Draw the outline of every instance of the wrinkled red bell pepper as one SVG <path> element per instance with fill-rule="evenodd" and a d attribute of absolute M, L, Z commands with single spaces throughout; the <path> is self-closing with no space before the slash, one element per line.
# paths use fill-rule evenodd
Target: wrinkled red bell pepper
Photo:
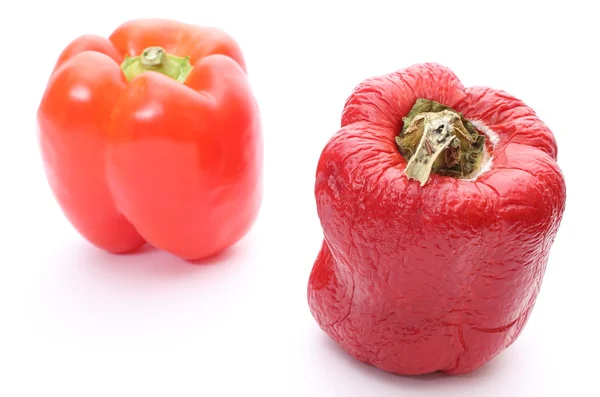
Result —
<path fill-rule="evenodd" d="M 57 62 L 38 110 L 39 139 L 45 167 L 51 188 L 67 218 L 84 237 L 98 247 L 113 253 L 129 252 L 147 243 L 186 259 L 200 259 L 216 254 L 238 241 L 253 224 L 261 203 L 263 148 L 259 112 L 247 78 L 242 52 L 234 39 L 218 29 L 197 27 L 173 20 L 132 20 L 120 26 L 107 38 L 91 35 L 79 37 L 66 47 Z"/>
<path fill-rule="evenodd" d="M 356 359 L 397 374 L 420 374 L 439 371 L 460 375 L 477 369 L 515 341 L 528 319 L 538 295 L 551 248 L 564 212 L 566 193 L 565 182 L 556 161 L 557 147 L 553 134 L 530 107 L 505 92 L 481 87 L 465 88 L 450 70 L 437 64 L 419 64 L 388 75 L 372 78 L 361 83 L 347 100 L 342 117 L 342 127 L 325 146 L 316 171 L 315 198 L 325 238 L 309 279 L 308 298 L 312 314 L 324 331 Z"/>

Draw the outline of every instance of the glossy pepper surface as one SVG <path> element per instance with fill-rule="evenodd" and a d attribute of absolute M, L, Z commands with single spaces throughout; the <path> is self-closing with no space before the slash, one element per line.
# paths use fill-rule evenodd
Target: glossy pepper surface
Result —
<path fill-rule="evenodd" d="M 86 239 L 101 249 L 116 253 L 129 252 L 147 243 L 186 259 L 201 259 L 222 251 L 244 236 L 255 220 L 261 203 L 263 147 L 259 113 L 247 76 L 243 55 L 237 43 L 225 33 L 215 28 L 204 28 L 169 20 L 131 20 L 118 27 L 107 39 L 93 34 L 76 38 L 59 56 L 38 110 L 38 135 L 45 167 L 51 188 L 67 218 Z"/>
<path fill-rule="evenodd" d="M 325 238 L 309 278 L 308 297 L 311 312 L 322 329 L 353 357 L 384 370 L 400 374 L 420 374 L 439 371 L 460 375 L 477 369 L 514 342 L 523 329 L 534 306 L 542 281 L 551 248 L 560 224 L 566 200 L 565 182 L 556 161 L 557 147 L 553 134 L 529 106 L 505 92 L 482 87 L 465 88 L 448 68 L 430 63 L 415 65 L 393 73 L 366 80 L 355 89 L 344 106 L 341 129 L 329 140 L 321 155 L 316 173 L 315 198 Z"/>

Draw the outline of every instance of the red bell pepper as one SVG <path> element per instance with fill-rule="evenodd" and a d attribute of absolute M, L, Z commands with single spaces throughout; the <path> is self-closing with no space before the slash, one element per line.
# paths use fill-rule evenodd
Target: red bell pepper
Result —
<path fill-rule="evenodd" d="M 42 154 L 50 186 L 67 218 L 84 237 L 99 248 L 115 253 L 129 252 L 147 243 L 186 259 L 205 258 L 226 249 L 246 234 L 257 216 L 262 196 L 262 162 L 263 148 L 259 112 L 247 78 L 242 52 L 236 42 L 224 32 L 213 28 L 203 28 L 168 20 L 134 20 L 121 25 L 107 38 L 91 35 L 76 38 L 60 55 L 38 109 L 38 131 Z"/>
<path fill-rule="evenodd" d="M 452 374 L 468 373 L 483 365 L 515 341 L 529 318 L 539 291 L 551 248 L 564 212 L 566 193 L 565 182 L 556 161 L 558 147 L 550 130 L 526 104 L 505 92 L 481 87 L 465 88 L 451 70 L 436 64 L 419 64 L 388 75 L 371 78 L 360 84 L 345 103 L 341 128 L 326 145 L 319 160 L 314 194 L 325 238 L 309 279 L 308 298 L 312 314 L 324 331 L 356 359 L 397 374 L 422 374 L 440 370 Z"/>

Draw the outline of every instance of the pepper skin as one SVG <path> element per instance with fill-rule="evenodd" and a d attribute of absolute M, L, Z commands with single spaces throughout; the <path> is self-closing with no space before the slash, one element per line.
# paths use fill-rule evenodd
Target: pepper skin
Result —
<path fill-rule="evenodd" d="M 76 38 L 59 57 L 38 109 L 38 136 L 45 168 L 51 189 L 67 218 L 86 239 L 99 248 L 114 253 L 132 252 L 146 243 L 188 260 L 201 259 L 216 254 L 232 245 L 247 233 L 256 218 L 262 198 L 262 166 L 263 146 L 259 112 L 248 81 L 242 52 L 234 40 L 223 32 L 213 28 L 202 28 L 174 21 L 153 19 L 129 21 L 120 26 L 107 38 L 91 35 Z"/>
<path fill-rule="evenodd" d="M 429 63 L 415 65 L 388 75 L 371 78 L 360 84 L 348 99 L 343 110 L 341 128 L 329 141 L 322 152 L 316 173 L 315 194 L 318 214 L 324 233 L 324 240 L 309 278 L 308 299 L 311 312 L 322 329 L 354 358 L 390 372 L 408 375 L 441 371 L 451 374 L 464 374 L 479 368 L 515 341 L 526 323 L 536 300 L 554 239 L 563 215 L 566 197 L 565 182 L 556 161 L 557 147 L 553 134 L 527 105 L 505 92 L 481 87 L 465 88 L 450 70 L 440 65 Z M 404 174 L 407 162 L 399 152 L 395 139 L 403 127 L 403 119 L 419 98 L 434 100 L 461 113 L 487 137 L 491 158 L 480 174 L 470 179 L 460 179 L 433 173 L 424 186 Z"/>

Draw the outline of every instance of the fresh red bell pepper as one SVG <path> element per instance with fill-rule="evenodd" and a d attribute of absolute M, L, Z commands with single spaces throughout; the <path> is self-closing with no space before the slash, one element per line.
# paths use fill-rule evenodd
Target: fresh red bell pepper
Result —
<path fill-rule="evenodd" d="M 213 255 L 229 247 L 248 232 L 259 210 L 262 194 L 262 165 L 263 147 L 259 113 L 246 73 L 242 52 L 234 39 L 218 29 L 198 27 L 170 20 L 133 20 L 120 26 L 107 38 L 89 35 L 75 39 L 59 56 L 38 110 L 38 134 L 43 158 L 50 186 L 67 218 L 84 237 L 98 247 L 113 253 L 129 252 L 147 243 L 186 259 L 199 259 Z"/>
<path fill-rule="evenodd" d="M 474 371 L 514 342 L 521 332 L 536 301 L 552 245 L 564 212 L 566 193 L 565 182 L 556 161 L 557 147 L 553 134 L 529 106 L 505 92 L 481 87 L 465 88 L 452 72 L 439 64 L 420 64 L 383 76 L 370 78 L 359 85 L 346 102 L 342 117 L 342 126 L 323 149 L 316 173 L 315 198 L 325 238 L 309 279 L 308 298 L 311 312 L 324 331 L 356 359 L 398 374 L 421 374 L 436 371 L 458 374 Z"/>

